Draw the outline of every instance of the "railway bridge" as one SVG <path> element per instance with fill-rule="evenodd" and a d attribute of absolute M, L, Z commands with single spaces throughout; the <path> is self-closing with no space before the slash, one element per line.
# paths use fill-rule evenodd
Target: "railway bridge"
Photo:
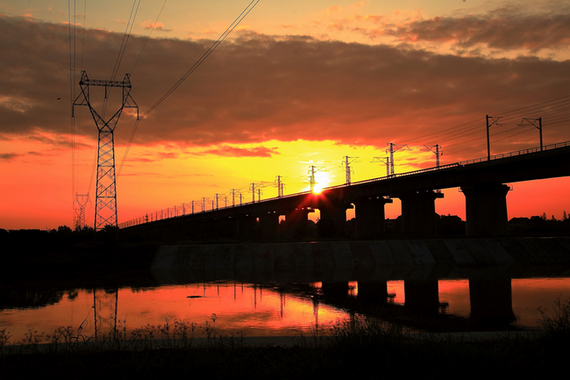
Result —
<path fill-rule="evenodd" d="M 570 141 L 538 148 L 529 149 L 480 159 L 383 177 L 326 188 L 320 193 L 305 192 L 276 198 L 128 226 L 122 225 L 125 230 L 149 235 L 160 234 L 174 234 L 179 237 L 200 238 L 204 231 L 218 231 L 219 236 L 237 239 L 249 239 L 258 238 L 270 240 L 286 236 L 302 236 L 307 225 L 308 215 L 318 209 L 320 213 L 320 220 L 328 234 L 343 237 L 346 232 L 346 209 L 355 208 L 356 238 L 381 238 L 385 233 L 385 204 L 390 203 L 394 197 L 401 200 L 402 234 L 409 237 L 430 237 L 435 234 L 436 222 L 435 204 L 437 200 L 444 197 L 443 189 L 459 187 L 465 196 L 467 236 L 474 237 L 502 236 L 507 234 L 507 203 L 508 183 L 570 176 Z M 279 226 L 284 216 L 284 229 Z"/>

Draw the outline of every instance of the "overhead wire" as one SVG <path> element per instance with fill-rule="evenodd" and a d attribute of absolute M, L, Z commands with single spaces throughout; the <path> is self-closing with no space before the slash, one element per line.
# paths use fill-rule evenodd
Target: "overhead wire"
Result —
<path fill-rule="evenodd" d="M 252 0 L 248 5 L 232 23 L 208 49 L 194 64 L 161 98 L 143 114 L 141 118 L 145 118 L 147 116 L 177 89 L 204 61 L 229 35 L 254 8 L 260 0 Z"/>
<path fill-rule="evenodd" d="M 73 2 L 73 22 L 72 24 L 71 10 L 71 0 L 68 0 L 68 41 L 70 80 L 70 106 L 73 107 L 73 103 L 75 99 L 75 85 L 76 53 L 76 4 L 75 0 Z M 73 116 L 73 112 L 71 112 L 70 126 L 71 146 L 72 155 L 71 159 L 72 175 L 72 184 L 71 188 L 72 204 L 72 216 L 75 216 L 75 209 L 76 165 L 76 135 L 75 120 Z M 72 31 L 72 26 L 73 24 L 73 34 Z"/>
<path fill-rule="evenodd" d="M 82 31 L 81 52 L 80 65 L 80 69 L 83 69 L 84 65 L 83 64 L 84 53 L 85 41 L 85 33 L 86 25 L 85 27 L 86 19 L 86 6 L 87 0 L 84 0 L 83 9 L 83 14 Z"/>
<path fill-rule="evenodd" d="M 498 139 L 494 139 L 494 141 L 502 141 L 514 137 L 531 130 L 531 129 L 520 131 L 522 119 L 531 117 L 535 118 L 542 117 L 543 124 L 554 125 L 570 121 L 570 95 L 569 95 L 500 113 L 492 113 L 501 120 L 498 125 L 498 131 L 495 127 L 493 136 L 502 136 Z M 426 134 L 417 138 L 422 140 L 429 138 L 430 144 L 440 143 L 452 140 L 455 142 L 450 146 L 464 146 L 467 138 L 469 138 L 469 147 L 448 153 L 453 154 L 481 148 L 486 146 L 486 141 L 485 134 L 480 132 L 485 130 L 486 125 L 484 119 L 480 119 Z M 477 141 L 484 141 L 484 143 L 477 145 L 472 144 Z"/>
<path fill-rule="evenodd" d="M 136 17 L 141 0 L 133 0 L 133 3 L 130 14 L 119 50 L 111 76 L 111 81 L 115 80 L 117 74 L 124 56 Z M 103 101 L 102 112 L 102 116 L 104 117 L 106 110 L 107 103 L 108 97 L 113 88 L 111 87 L 106 91 L 106 95 Z"/>
<path fill-rule="evenodd" d="M 133 129 L 126 149 L 120 165 L 117 174 L 120 175 L 136 133 L 140 121 L 146 117 L 168 98 L 210 55 L 229 35 L 254 8 L 258 4 L 260 0 L 252 0 L 246 7 L 234 20 L 210 47 L 203 54 L 169 90 L 160 98 L 136 121 Z"/>
<path fill-rule="evenodd" d="M 167 0 L 164 0 L 163 4 L 154 23 L 153 23 L 149 34 L 146 38 L 143 44 L 143 46 L 135 62 L 131 71 L 129 72 L 132 74 L 134 73 L 137 66 L 149 40 L 153 33 L 164 9 L 167 2 Z"/>
<path fill-rule="evenodd" d="M 111 76 L 111 80 L 115 80 L 117 74 L 121 64 L 132 30 L 137 15 L 141 0 L 134 0 L 133 4 L 127 25 L 124 33 L 123 38 L 118 54 L 113 71 Z"/>

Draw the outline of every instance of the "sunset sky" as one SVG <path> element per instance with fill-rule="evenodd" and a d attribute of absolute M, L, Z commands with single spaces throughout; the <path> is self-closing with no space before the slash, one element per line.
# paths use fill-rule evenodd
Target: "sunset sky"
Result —
<path fill-rule="evenodd" d="M 282 176 L 286 195 L 308 189 L 309 167 L 319 166 L 322 186 L 345 183 L 344 156 L 350 156 L 353 182 L 386 175 L 385 165 L 376 158 L 385 158 L 388 143 L 408 146 L 395 154 L 396 173 L 435 166 L 435 155 L 426 148 L 438 144 L 443 149 L 442 165 L 487 156 L 485 116 L 504 117 L 490 129 L 492 155 L 539 146 L 539 131 L 521 119 L 543 117 L 544 145 L 570 140 L 570 2 L 562 1 L 399 0 L 395 1 L 289 1 L 261 0 L 230 36 L 161 103 L 157 103 L 186 73 L 249 4 L 249 0 L 84 1 L 0 0 L 0 229 L 51 228 L 72 224 L 74 194 L 90 194 L 93 203 L 86 212 L 87 225 L 93 225 L 97 131 L 87 107 L 76 107 L 74 122 L 71 117 L 72 98 L 78 95 L 81 69 L 92 79 L 110 80 L 117 65 L 115 80 L 131 74 L 132 94 L 143 116 L 123 162 L 135 124 L 135 112 L 126 110 L 115 131 L 119 223 L 150 213 L 207 198 L 209 203 L 219 193 L 220 207 L 233 189 L 242 193 L 244 201 L 251 201 L 251 182 L 262 187 L 262 198 L 277 197 L 276 176 Z M 564 210 L 570 213 L 569 178 L 514 184 L 508 196 L 509 218 L 545 214 L 560 219 Z M 444 198 L 435 202 L 437 213 L 465 216 L 464 195 L 457 189 L 447 189 Z M 400 202 L 386 206 L 386 216 L 393 219 L 400 214 Z M 117 58 L 127 29 L 131 31 L 121 61 Z M 92 100 L 100 104 L 104 94 L 92 90 Z M 119 106 L 109 99 L 107 117 Z"/>

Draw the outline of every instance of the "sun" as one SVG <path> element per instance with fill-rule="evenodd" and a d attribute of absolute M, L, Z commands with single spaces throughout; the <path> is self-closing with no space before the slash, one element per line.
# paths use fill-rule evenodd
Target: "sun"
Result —
<path fill-rule="evenodd" d="M 312 191 L 314 194 L 318 194 L 322 192 L 322 190 L 330 184 L 331 180 L 327 172 L 316 172 L 315 175 L 315 182 L 313 186 Z"/>
<path fill-rule="evenodd" d="M 315 194 L 320 194 L 322 192 L 323 188 L 324 187 L 316 184 L 315 184 L 312 190 L 312 193 Z"/>

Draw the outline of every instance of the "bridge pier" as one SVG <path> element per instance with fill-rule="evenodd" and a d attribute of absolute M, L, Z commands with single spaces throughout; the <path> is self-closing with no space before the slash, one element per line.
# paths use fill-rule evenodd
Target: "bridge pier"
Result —
<path fill-rule="evenodd" d="M 401 200 L 402 218 L 402 232 L 404 236 L 420 236 L 425 237 L 434 236 L 436 232 L 436 224 L 435 199 L 444 197 L 443 193 L 435 192 L 432 190 L 422 190 L 418 191 L 413 191 L 402 193 L 396 196 Z"/>
<path fill-rule="evenodd" d="M 279 214 L 274 211 L 266 213 L 259 215 L 259 225 L 260 237 L 268 240 L 277 239 L 279 236 Z"/>
<path fill-rule="evenodd" d="M 235 230 L 236 238 L 246 240 L 255 238 L 256 222 L 257 218 L 252 215 L 248 214 L 249 215 L 242 215 L 235 218 Z"/>
<path fill-rule="evenodd" d="M 493 183 L 491 184 L 486 184 L 466 186 L 461 187 L 466 199 L 466 234 L 470 237 L 479 237 L 502 236 L 507 235 L 508 229 L 508 221 L 506 200 L 506 196 L 510 188 L 506 184 Z"/>
<path fill-rule="evenodd" d="M 314 210 L 306 208 L 295 208 L 287 211 L 285 215 L 285 228 L 287 237 L 291 238 L 295 238 L 304 237 L 307 235 L 308 214 L 314 212 Z"/>
<path fill-rule="evenodd" d="M 354 203 L 356 207 L 355 211 L 356 227 L 356 237 L 360 239 L 364 238 L 381 237 L 385 235 L 385 203 L 393 203 L 393 199 L 388 199 L 381 196 L 377 196 L 375 197 L 359 197 Z"/>
<path fill-rule="evenodd" d="M 346 205 L 345 201 L 343 200 L 339 202 L 321 202 L 318 207 L 320 214 L 320 219 L 318 223 L 318 228 L 319 236 L 324 237 L 344 237 L 346 234 L 346 210 L 353 207 L 352 205 Z"/>

